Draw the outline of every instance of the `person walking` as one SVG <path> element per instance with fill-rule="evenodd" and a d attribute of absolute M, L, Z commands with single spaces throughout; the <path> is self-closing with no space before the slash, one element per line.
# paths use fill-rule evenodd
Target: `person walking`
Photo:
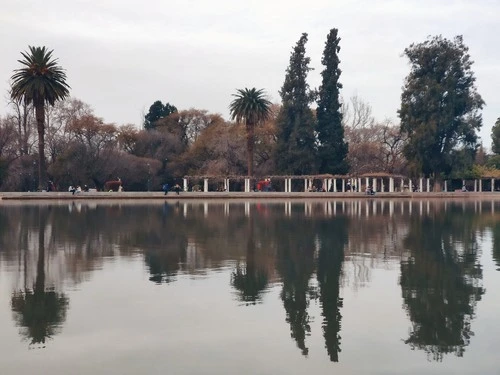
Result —
<path fill-rule="evenodd" d="M 164 190 L 164 195 L 167 195 L 169 190 L 169 186 L 168 183 L 165 183 L 162 187 L 163 192 Z"/>

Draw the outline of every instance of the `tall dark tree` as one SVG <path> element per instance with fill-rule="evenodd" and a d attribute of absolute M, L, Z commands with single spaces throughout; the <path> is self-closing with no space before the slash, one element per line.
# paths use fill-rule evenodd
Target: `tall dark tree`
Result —
<path fill-rule="evenodd" d="M 492 152 L 496 154 L 496 155 L 500 155 L 500 116 L 495 123 L 495 125 L 493 126 L 491 135 L 492 139 Z"/>
<path fill-rule="evenodd" d="M 238 89 L 237 94 L 233 94 L 235 98 L 230 105 L 230 111 L 232 119 L 245 124 L 247 143 L 247 176 L 253 176 L 255 133 L 255 126 L 260 123 L 268 119 L 271 115 L 271 102 L 265 98 L 265 94 L 262 89 L 258 90 L 255 88 L 250 89 L 247 88 L 243 89 Z"/>
<path fill-rule="evenodd" d="M 11 98 L 17 101 L 24 100 L 25 103 L 33 103 L 35 110 L 38 135 L 38 147 L 39 159 L 38 166 L 39 184 L 38 188 L 41 189 L 46 184 L 45 141 L 45 105 L 48 104 L 53 106 L 57 100 L 61 100 L 69 95 L 69 86 L 66 82 L 66 75 L 64 71 L 58 64 L 58 60 L 52 57 L 53 50 L 49 50 L 44 47 L 35 47 L 29 46 L 29 52 L 22 52 L 23 60 L 17 60 L 24 66 L 16 70 L 12 78 Z"/>
<path fill-rule="evenodd" d="M 308 39 L 307 33 L 303 33 L 292 52 L 284 83 L 280 91 L 282 102 L 282 107 L 278 116 L 277 123 L 276 167 L 279 172 L 287 174 L 310 174 L 316 171 L 315 155 L 316 151 L 314 128 L 315 119 L 312 111 L 309 106 L 314 97 L 306 81 L 307 74 L 313 68 L 309 68 L 310 58 L 305 56 L 305 45 Z"/>
<path fill-rule="evenodd" d="M 340 61 L 338 55 L 340 48 L 339 43 L 341 39 L 338 36 L 338 30 L 333 28 L 328 35 L 323 55 L 322 62 L 325 68 L 322 72 L 322 83 L 319 89 L 319 95 L 317 111 L 317 132 L 319 144 L 318 149 L 319 173 L 346 174 L 349 168 L 347 163 L 348 145 L 344 137 L 344 130 L 342 122 L 342 116 L 340 100 L 340 90 L 343 86 L 339 81 L 341 71 L 339 68 Z"/>
<path fill-rule="evenodd" d="M 177 108 L 169 103 L 164 104 L 158 100 L 153 103 L 150 107 L 148 112 L 145 116 L 144 121 L 144 129 L 148 130 L 156 128 L 156 122 L 161 119 L 166 117 L 173 113 L 177 112 Z"/>
<path fill-rule="evenodd" d="M 452 41 L 440 36 L 434 36 L 422 43 L 410 45 L 404 52 L 411 65 L 410 73 L 406 78 L 401 99 L 401 106 L 399 113 L 401 120 L 401 131 L 407 133 L 408 139 L 404 152 L 414 170 L 427 176 L 435 176 L 439 182 L 443 174 L 449 174 L 453 168 L 453 151 L 461 148 L 475 150 L 477 146 L 477 132 L 482 124 L 481 110 L 484 103 L 476 88 L 474 74 L 471 68 L 473 63 L 468 52 L 468 47 L 464 45 L 462 36 L 456 36 Z"/>

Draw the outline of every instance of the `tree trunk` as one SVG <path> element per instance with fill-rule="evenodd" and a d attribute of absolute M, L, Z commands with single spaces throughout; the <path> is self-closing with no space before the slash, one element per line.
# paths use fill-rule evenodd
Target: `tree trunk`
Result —
<path fill-rule="evenodd" d="M 254 142 L 254 124 L 250 122 L 246 122 L 247 144 L 247 172 L 248 176 L 253 177 L 253 164 Z"/>
<path fill-rule="evenodd" d="M 39 157 L 38 164 L 38 190 L 41 191 L 47 182 L 46 179 L 45 153 L 45 143 L 44 139 L 45 131 L 45 107 L 43 101 L 40 103 L 36 103 L 35 108 L 38 136 L 38 153 Z"/>

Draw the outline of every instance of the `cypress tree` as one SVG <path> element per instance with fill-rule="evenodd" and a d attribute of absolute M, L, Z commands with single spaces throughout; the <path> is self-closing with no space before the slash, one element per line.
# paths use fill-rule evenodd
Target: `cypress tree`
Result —
<path fill-rule="evenodd" d="M 317 111 L 318 160 L 320 173 L 345 174 L 348 172 L 348 165 L 347 161 L 348 145 L 344 139 L 344 129 L 342 123 L 342 116 L 339 95 L 342 85 L 339 81 L 341 71 L 339 68 L 340 61 L 338 55 L 340 48 L 339 43 L 338 30 L 333 28 L 328 35 L 322 59 L 322 63 L 325 67 L 321 74 L 322 76 L 322 83 L 319 90 L 319 95 Z"/>
<path fill-rule="evenodd" d="M 307 73 L 312 69 L 308 67 L 311 58 L 305 56 L 305 45 L 308 39 L 307 33 L 303 33 L 292 52 L 284 83 L 280 92 L 282 100 L 282 107 L 277 118 L 277 127 L 278 131 L 276 153 L 276 166 L 278 171 L 285 174 L 311 174 L 316 172 L 315 163 L 316 147 L 315 149 L 314 117 L 309 105 L 313 98 L 312 94 L 306 81 Z"/>

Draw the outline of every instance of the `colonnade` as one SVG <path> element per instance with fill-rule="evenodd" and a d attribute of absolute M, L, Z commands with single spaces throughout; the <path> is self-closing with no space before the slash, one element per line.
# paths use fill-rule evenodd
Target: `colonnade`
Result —
<path fill-rule="evenodd" d="M 320 179 L 316 178 L 304 177 L 304 193 L 318 188 L 330 192 L 365 191 L 370 185 L 375 192 L 403 192 L 407 191 L 432 192 L 431 182 L 431 178 L 419 178 L 415 186 L 410 178 L 383 177 L 348 177 L 328 178 Z M 296 180 L 301 177 L 284 177 L 284 192 L 288 193 L 292 193 L 292 180 Z M 473 185 L 473 192 L 483 192 L 483 179 L 475 179 Z M 244 178 L 244 192 L 252 192 L 252 187 L 250 178 Z M 224 191 L 230 192 L 230 178 L 224 178 L 222 184 Z M 209 178 L 203 178 L 203 192 L 209 192 Z M 183 178 L 183 190 L 188 192 L 188 178 Z M 490 188 L 488 191 L 494 192 L 495 183 L 495 179 L 491 178 Z M 444 181 L 443 191 L 448 192 L 448 181 Z M 313 186 L 316 180 L 321 180 L 322 186 Z M 462 186 L 465 186 L 465 179 Z"/>

